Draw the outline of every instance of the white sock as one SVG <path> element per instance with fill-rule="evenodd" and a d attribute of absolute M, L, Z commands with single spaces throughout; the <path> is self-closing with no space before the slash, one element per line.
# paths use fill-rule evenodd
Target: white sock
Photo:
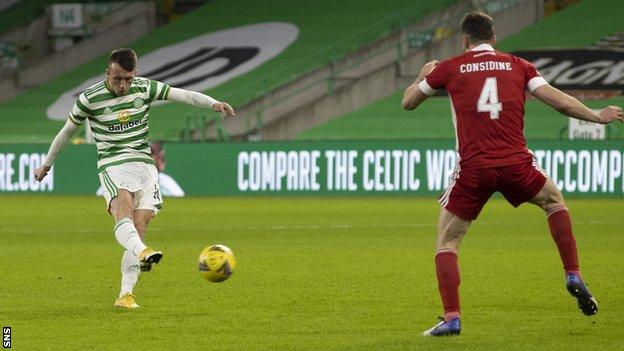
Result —
<path fill-rule="evenodd" d="M 119 298 L 128 293 L 132 294 L 134 286 L 137 283 L 140 271 L 138 257 L 131 252 L 127 250 L 125 250 L 122 256 L 121 265 L 121 286 Z"/>
<path fill-rule="evenodd" d="M 128 218 L 123 218 L 118 221 L 114 228 L 115 236 L 117 240 L 124 248 L 132 253 L 138 257 L 140 254 L 146 247 L 142 241 L 136 229 L 132 220 Z"/>

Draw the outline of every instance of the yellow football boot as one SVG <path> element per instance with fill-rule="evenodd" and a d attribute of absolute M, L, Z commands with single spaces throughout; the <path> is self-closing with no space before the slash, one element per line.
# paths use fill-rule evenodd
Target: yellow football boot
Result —
<path fill-rule="evenodd" d="M 128 310 L 136 309 L 140 307 L 136 302 L 134 296 L 130 293 L 126 293 L 115 301 L 114 306 L 116 307 L 130 309 Z"/>
<path fill-rule="evenodd" d="M 140 266 L 140 270 L 143 272 L 151 270 L 153 264 L 157 264 L 163 258 L 163 253 L 148 247 L 146 247 L 139 255 Z"/>

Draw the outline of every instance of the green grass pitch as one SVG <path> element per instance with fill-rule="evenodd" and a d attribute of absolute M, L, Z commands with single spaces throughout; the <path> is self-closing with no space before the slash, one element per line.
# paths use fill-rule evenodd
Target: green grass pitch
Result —
<path fill-rule="evenodd" d="M 622 259 L 624 218 L 620 214 L 624 200 L 569 199 L 584 275 L 600 304 L 600 314 L 588 318 L 578 311 L 574 300 L 565 292 L 560 261 L 541 211 L 527 204 L 515 210 L 501 199 L 492 199 L 474 224 L 461 247 L 463 329 L 461 337 L 435 339 L 420 337 L 422 331 L 432 326 L 441 312 L 433 263 L 437 206 L 433 198 L 318 197 L 208 198 L 167 199 L 164 210 L 150 225 L 147 243 L 164 251 L 165 259 L 150 272 L 142 275 L 135 291 L 141 310 L 121 312 L 112 306 L 118 292 L 120 249 L 112 234 L 113 222 L 104 209 L 104 201 L 91 197 L 15 196 L 0 196 L 0 324 L 12 327 L 13 350 L 83 349 L 174 350 L 220 349 L 245 350 L 307 349 L 312 350 L 354 349 L 413 350 L 537 350 L 613 350 L 622 348 L 624 336 L 620 322 L 624 313 Z M 197 269 L 196 257 L 205 246 L 220 242 L 232 248 L 237 257 L 237 272 L 225 283 L 210 283 L 202 279 Z"/>

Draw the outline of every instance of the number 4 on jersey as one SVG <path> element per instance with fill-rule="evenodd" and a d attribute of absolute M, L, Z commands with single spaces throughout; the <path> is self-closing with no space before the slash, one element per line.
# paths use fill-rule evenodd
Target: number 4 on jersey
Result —
<path fill-rule="evenodd" d="M 497 85 L 497 77 L 488 77 L 486 79 L 478 100 L 477 109 L 478 112 L 490 112 L 490 119 L 499 119 L 499 114 L 502 110 L 502 103 L 499 103 Z"/>

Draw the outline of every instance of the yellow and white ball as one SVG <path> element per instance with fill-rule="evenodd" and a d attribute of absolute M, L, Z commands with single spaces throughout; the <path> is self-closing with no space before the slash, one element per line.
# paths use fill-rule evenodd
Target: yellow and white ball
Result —
<path fill-rule="evenodd" d="M 233 273 L 236 267 L 236 259 L 231 249 L 224 245 L 212 245 L 205 248 L 201 253 L 199 257 L 199 271 L 201 271 L 205 279 L 212 282 L 221 282 L 227 280 Z"/>

